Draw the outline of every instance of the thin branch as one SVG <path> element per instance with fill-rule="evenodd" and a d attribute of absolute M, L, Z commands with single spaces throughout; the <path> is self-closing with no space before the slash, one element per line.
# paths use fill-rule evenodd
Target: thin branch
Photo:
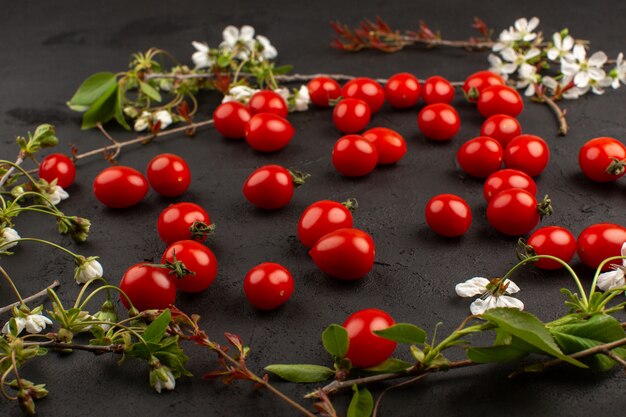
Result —
<path fill-rule="evenodd" d="M 120 143 L 113 138 L 105 129 L 101 123 L 97 123 L 96 126 L 107 139 L 112 142 L 115 150 L 112 154 L 108 156 L 109 160 L 113 161 L 119 154 L 121 150 L 121 148 Z"/>
<path fill-rule="evenodd" d="M 626 361 L 614 352 L 610 350 L 607 350 L 602 352 L 603 353 L 610 358 L 617 362 L 623 367 L 626 369 Z"/>
<path fill-rule="evenodd" d="M 15 166 L 11 166 L 4 175 L 0 179 L 0 188 L 2 188 L 16 168 Z M 22 164 L 24 160 L 25 155 L 21 152 L 20 152 L 14 164 L 18 166 Z"/>
<path fill-rule="evenodd" d="M 565 136 L 568 132 L 568 126 L 566 118 L 566 110 L 562 110 L 558 105 L 551 97 L 543 96 L 541 101 L 548 105 L 553 112 L 557 118 L 558 123 L 559 127 L 558 134 L 561 136 Z"/>
<path fill-rule="evenodd" d="M 95 354 L 114 353 L 123 353 L 125 349 L 124 345 L 119 344 L 105 345 L 85 345 L 65 343 L 53 342 L 25 342 L 24 345 L 27 346 L 35 346 L 33 345 L 44 347 L 49 349 L 62 350 L 78 350 L 91 352 Z"/>
<path fill-rule="evenodd" d="M 43 297 L 47 295 L 49 289 L 53 289 L 59 286 L 60 284 L 58 280 L 55 280 L 54 282 L 44 289 L 34 294 L 23 299 L 23 303 L 27 303 L 38 299 Z M 0 314 L 10 311 L 13 307 L 18 306 L 22 303 L 18 301 L 9 305 L 0 308 Z"/>

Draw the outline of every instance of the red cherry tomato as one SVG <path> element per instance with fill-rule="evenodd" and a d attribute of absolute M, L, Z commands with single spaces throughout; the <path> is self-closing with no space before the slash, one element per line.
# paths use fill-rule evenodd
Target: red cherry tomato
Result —
<path fill-rule="evenodd" d="M 268 113 L 260 113 L 253 116 L 246 125 L 245 130 L 245 137 L 246 141 L 253 149 L 263 152 L 274 152 L 286 147 L 294 135 L 295 131 L 290 122 L 283 118 L 274 114 Z"/>
<path fill-rule="evenodd" d="M 124 274 L 119 287 L 128 297 L 131 301 L 134 307 L 141 311 L 153 309 L 165 309 L 175 302 L 176 294 L 176 287 L 173 280 L 168 274 L 166 269 L 151 266 L 146 263 L 139 263 L 129 268 Z M 128 310 L 130 306 L 125 296 L 120 294 L 121 301 Z"/>
<path fill-rule="evenodd" d="M 504 160 L 506 167 L 516 169 L 524 172 L 532 177 L 534 177 L 542 173 L 548 164 L 550 156 L 550 151 L 546 142 L 540 137 L 533 135 L 524 134 L 517 137 L 509 142 L 504 151 Z"/>
<path fill-rule="evenodd" d="M 371 113 L 369 106 L 365 101 L 351 98 L 344 98 L 334 107 L 333 114 L 333 120 L 335 125 L 338 130 L 344 133 L 355 133 L 364 129 L 370 121 Z"/>
<path fill-rule="evenodd" d="M 212 251 L 201 243 L 191 240 L 184 240 L 173 243 L 169 246 L 162 255 L 161 263 L 168 265 L 179 262 L 182 269 L 182 274 L 178 275 L 170 273 L 176 286 L 180 291 L 192 293 L 200 292 L 205 290 L 212 284 L 216 277 L 218 267 L 216 258 Z"/>
<path fill-rule="evenodd" d="M 447 104 L 451 103 L 454 98 L 455 91 L 451 83 L 446 79 L 440 76 L 433 76 L 425 80 L 422 90 L 422 96 L 426 104 L 444 103 Z"/>
<path fill-rule="evenodd" d="M 505 85 L 505 82 L 501 76 L 490 71 L 485 70 L 474 73 L 467 77 L 464 83 L 463 88 L 467 98 L 471 102 L 475 102 L 480 93 L 486 88 L 493 85 Z"/>
<path fill-rule="evenodd" d="M 257 207 L 264 209 L 276 209 L 281 208 L 289 204 L 293 195 L 294 187 L 294 183 L 292 173 L 283 167 L 278 165 L 265 165 L 255 170 L 247 179 L 244 184 L 243 193 L 247 200 Z"/>
<path fill-rule="evenodd" d="M 497 114 L 505 114 L 515 117 L 521 113 L 524 107 L 524 104 L 521 95 L 514 89 L 504 85 L 493 85 L 484 89 L 483 89 L 477 101 L 477 107 L 482 116 L 487 118 Z"/>
<path fill-rule="evenodd" d="M 281 265 L 276 263 L 267 262 L 258 265 L 251 269 L 247 274 L 244 280 L 244 291 L 247 298 L 252 305 L 257 308 L 263 310 L 272 310 L 287 302 L 293 293 L 294 287 L 294 282 L 291 274 L 286 268 Z"/>
<path fill-rule="evenodd" d="M 497 171 L 501 168 L 503 156 L 503 151 L 501 145 L 495 140 L 489 137 L 481 136 L 464 143 L 457 153 L 457 159 L 462 169 L 470 175 L 481 178 L 485 178 Z"/>
<path fill-rule="evenodd" d="M 460 128 L 460 119 L 456 110 L 450 105 L 442 103 L 426 105 L 418 114 L 418 125 L 422 133 L 428 138 L 434 140 L 450 140 L 457 134 Z"/>
<path fill-rule="evenodd" d="M 391 129 L 381 127 L 378 127 L 367 130 L 361 136 L 374 145 L 378 153 L 378 164 L 392 164 L 396 163 L 402 159 L 406 153 L 407 149 L 406 143 L 403 137 L 397 132 Z"/>
<path fill-rule="evenodd" d="M 343 86 L 341 95 L 345 98 L 353 98 L 362 100 L 367 103 L 372 113 L 376 113 L 383 106 L 385 99 L 385 93 L 381 85 L 371 78 L 362 77 L 360 78 L 356 78 L 349 81 Z"/>
<path fill-rule="evenodd" d="M 607 182 L 614 181 L 626 174 L 624 168 L 626 164 L 626 146 L 616 139 L 608 137 L 599 137 L 586 142 L 580 149 L 578 160 L 582 171 L 589 179 L 599 182 Z"/>
<path fill-rule="evenodd" d="M 314 203 L 307 207 L 302 214 L 299 220 L 298 227 L 298 238 L 307 248 L 311 248 L 318 240 L 327 234 L 336 230 L 344 228 L 352 228 L 353 224 L 353 217 L 351 211 L 348 207 L 354 207 L 354 200 L 350 200 L 345 203 L 339 203 L 334 201 L 322 200 Z"/>
<path fill-rule="evenodd" d="M 248 103 L 248 107 L 252 115 L 255 115 L 261 113 L 270 113 L 286 118 L 288 114 L 288 107 L 284 98 L 279 94 L 270 90 L 262 90 L 252 95 Z"/>
<path fill-rule="evenodd" d="M 537 188 L 534 180 L 522 171 L 511 169 L 504 169 L 491 174 L 485 182 L 483 190 L 483 195 L 487 202 L 488 202 L 501 191 L 514 188 L 523 189 L 536 196 Z"/>
<path fill-rule="evenodd" d="M 383 330 L 396 324 L 391 316 L 382 310 L 374 309 L 365 309 L 354 313 L 347 318 L 342 326 L 347 330 L 349 341 L 349 346 L 346 356 L 351 362 L 353 366 L 363 368 L 373 367 L 387 360 L 393 353 L 397 346 L 396 342 L 381 337 L 372 332 L 376 331 Z"/>
<path fill-rule="evenodd" d="M 595 269 L 607 258 L 621 255 L 621 247 L 626 241 L 626 228 L 616 224 L 604 223 L 592 225 L 583 230 L 578 237 L 577 242 L 577 252 L 580 259 L 588 266 Z M 602 271 L 607 271 L 611 269 L 610 262 L 603 267 Z M 621 265 L 621 261 L 611 262 Z"/>
<path fill-rule="evenodd" d="M 385 86 L 385 96 L 387 100 L 393 107 L 401 109 L 413 107 L 418 103 L 420 96 L 420 84 L 418 79 L 414 75 L 405 72 L 396 74 L 389 78 Z"/>
<path fill-rule="evenodd" d="M 311 101 L 314 104 L 321 107 L 329 107 L 330 105 L 329 100 L 335 100 L 341 96 L 341 87 L 338 82 L 331 78 L 322 76 L 314 78 L 307 85 Z"/>
<path fill-rule="evenodd" d="M 496 140 L 501 144 L 503 148 L 514 138 L 521 135 L 521 126 L 517 119 L 511 116 L 501 114 L 497 114 L 490 117 L 483 122 L 480 132 L 481 136 L 487 136 Z"/>
<path fill-rule="evenodd" d="M 434 197 L 429 201 L 425 209 L 425 214 L 426 222 L 433 231 L 440 235 L 447 237 L 457 237 L 466 233 L 470 226 L 472 221 L 472 214 L 471 209 L 467 202 L 459 196 L 452 194 L 442 194 Z"/>
<path fill-rule="evenodd" d="M 347 135 L 340 138 L 335 144 L 332 153 L 332 162 L 336 170 L 343 175 L 353 177 L 363 176 L 368 174 L 373 171 L 378 161 L 378 153 L 374 145 L 359 135 Z"/>
<path fill-rule="evenodd" d="M 567 229 L 559 226 L 546 226 L 538 229 L 531 234 L 527 241 L 527 245 L 531 247 L 535 254 L 540 255 L 548 255 L 556 257 L 567 263 L 571 261 L 576 251 L 576 240 L 572 233 Z M 540 259 L 533 264 L 540 269 L 551 270 L 563 268 L 563 265 L 556 261 L 548 259 Z"/>
<path fill-rule="evenodd" d="M 324 236 L 317 241 L 309 253 L 313 260 L 320 269 L 327 274 L 335 278 L 346 280 L 354 280 L 362 278 L 369 273 L 373 266 L 375 255 L 375 249 L 374 242 L 370 235 L 360 229 L 345 228 L 333 231 Z"/>
<path fill-rule="evenodd" d="M 169 153 L 165 153 L 155 156 L 149 163 L 147 169 L 147 174 L 149 182 L 153 189 L 158 193 L 166 197 L 176 197 L 181 195 L 186 191 L 190 184 L 191 180 L 191 176 L 189 168 L 185 160 L 181 157 L 177 155 Z"/>
<path fill-rule="evenodd" d="M 76 171 L 73 161 L 66 155 L 59 153 L 54 153 L 45 157 L 40 164 L 38 172 L 39 178 L 43 179 L 50 183 L 56 179 L 57 181 L 57 185 L 65 189 L 69 187 L 74 182 Z"/>
<path fill-rule="evenodd" d="M 188 240 L 205 241 L 213 226 L 208 214 L 203 208 L 196 204 L 188 202 L 182 202 L 168 206 L 160 213 L 157 224 L 157 231 L 162 241 L 169 245 L 177 241 L 184 240 Z"/>
<path fill-rule="evenodd" d="M 487 218 L 489 223 L 498 231 L 504 234 L 515 236 L 521 236 L 526 234 L 536 227 L 540 220 L 540 207 L 534 195 L 525 190 L 519 189 L 509 189 L 500 192 L 489 201 L 487 209 Z"/>
<path fill-rule="evenodd" d="M 213 113 L 213 118 L 215 129 L 226 138 L 235 139 L 240 139 L 245 137 L 245 128 L 246 124 L 252 118 L 249 109 L 244 105 L 235 101 L 230 101 L 219 105 Z"/>
<path fill-rule="evenodd" d="M 100 172 L 94 181 L 93 188 L 96 198 L 105 205 L 110 208 L 126 208 L 137 204 L 142 201 L 148 191 L 148 182 L 144 176 L 138 171 L 133 168 L 125 166 L 111 166 Z"/>

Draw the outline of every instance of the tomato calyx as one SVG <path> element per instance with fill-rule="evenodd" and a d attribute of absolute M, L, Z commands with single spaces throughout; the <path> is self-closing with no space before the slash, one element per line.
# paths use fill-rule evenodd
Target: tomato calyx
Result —
<path fill-rule="evenodd" d="M 532 257 L 537 256 L 537 254 L 533 246 L 529 245 L 524 238 L 520 238 L 517 243 L 516 249 L 515 249 L 518 259 L 522 261 Z"/>
<path fill-rule="evenodd" d="M 352 213 L 356 210 L 358 209 L 358 202 L 356 198 L 350 198 L 345 201 L 341 203 L 344 207 L 345 207 Z"/>
<path fill-rule="evenodd" d="M 542 220 L 544 216 L 549 216 L 553 214 L 553 208 L 551 204 L 551 200 L 548 195 L 545 195 L 541 202 L 540 201 L 537 205 L 537 210 Z"/>
<path fill-rule="evenodd" d="M 335 99 L 330 99 L 328 100 L 329 104 L 329 107 L 335 107 L 340 101 L 344 99 L 344 97 L 340 95 L 340 96 Z"/>
<path fill-rule="evenodd" d="M 479 90 L 475 87 L 471 87 L 467 93 L 464 92 L 465 98 L 466 98 L 468 102 L 474 102 L 478 99 L 480 94 Z"/>
<path fill-rule="evenodd" d="M 215 229 L 215 224 L 211 224 L 207 225 L 205 222 L 199 221 L 195 221 L 189 228 L 190 233 L 193 240 L 204 240 L 208 236 L 214 233 Z"/>
<path fill-rule="evenodd" d="M 294 169 L 288 169 L 288 171 L 291 176 L 293 182 L 293 186 L 296 188 L 304 184 L 306 181 L 311 175 Z"/>
<path fill-rule="evenodd" d="M 606 170 L 606 173 L 611 175 L 620 176 L 623 174 L 626 169 L 626 160 L 620 160 L 616 158 L 612 158 L 612 162 L 609 165 Z"/>
<path fill-rule="evenodd" d="M 195 271 L 189 270 L 184 263 L 176 258 L 176 253 L 174 249 L 172 252 L 172 261 L 167 260 L 162 264 L 145 264 L 145 266 L 149 266 L 157 268 L 167 269 L 169 275 L 173 275 L 177 277 L 175 278 L 181 279 L 189 275 L 196 275 Z"/>

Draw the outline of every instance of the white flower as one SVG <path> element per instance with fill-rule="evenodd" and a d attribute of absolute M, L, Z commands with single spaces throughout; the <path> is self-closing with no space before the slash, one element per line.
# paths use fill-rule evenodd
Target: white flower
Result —
<path fill-rule="evenodd" d="M 311 101 L 308 88 L 306 85 L 302 85 L 299 90 L 295 94 L 294 105 L 295 111 L 304 111 L 308 110 L 309 105 Z"/>
<path fill-rule="evenodd" d="M 0 252 L 6 251 L 18 244 L 17 240 L 20 239 L 20 236 L 16 230 L 12 228 L 6 227 L 0 230 Z"/>
<path fill-rule="evenodd" d="M 248 25 L 243 25 L 240 30 L 236 26 L 229 25 L 224 30 L 222 34 L 223 38 L 223 42 L 219 44 L 220 49 L 229 52 L 238 47 L 239 50 L 236 56 L 239 59 L 245 60 L 249 57 L 250 51 L 255 48 L 255 44 L 254 35 L 255 31 L 253 27 Z"/>
<path fill-rule="evenodd" d="M 194 41 L 193 40 L 192 44 L 196 50 L 192 55 L 192 60 L 194 63 L 196 69 L 209 68 L 214 64 L 214 59 L 210 55 L 210 47 L 205 43 Z"/>
<path fill-rule="evenodd" d="M 44 315 L 36 313 L 37 314 L 28 314 L 22 317 L 15 317 L 15 321 L 17 326 L 17 336 L 25 329 L 29 333 L 38 333 L 45 329 L 47 325 L 52 324 L 52 321 Z M 10 330 L 9 331 L 9 326 L 10 322 L 7 322 L 2 329 L 2 334 L 8 334 Z"/>
<path fill-rule="evenodd" d="M 157 358 L 153 356 L 150 362 L 150 367 L 149 380 L 152 387 L 160 394 L 163 389 L 168 390 L 173 390 L 175 387 L 175 378 L 170 368 L 161 364 L 161 363 Z"/>
<path fill-rule="evenodd" d="M 175 388 L 175 379 L 173 374 L 171 371 L 167 370 L 166 372 L 167 376 L 165 380 L 164 381 L 157 377 L 153 387 L 159 394 L 163 389 L 166 390 L 174 390 Z"/>
<path fill-rule="evenodd" d="M 247 103 L 251 96 L 260 90 L 256 89 L 243 85 L 238 85 L 240 86 L 235 86 L 230 89 L 228 94 L 223 97 L 222 104 L 230 101 L 236 101 L 245 104 Z"/>
<path fill-rule="evenodd" d="M 547 58 L 553 61 L 557 61 L 558 59 L 563 58 L 571 60 L 573 56 L 571 52 L 574 45 L 574 39 L 572 36 L 568 35 L 563 38 L 560 32 L 553 33 L 553 45 L 547 52 Z"/>
<path fill-rule="evenodd" d="M 289 99 L 290 95 L 289 89 L 284 87 L 280 87 L 274 90 L 274 92 L 278 94 L 286 101 L 290 100 Z"/>
<path fill-rule="evenodd" d="M 275 59 L 278 54 L 276 48 L 272 45 L 267 37 L 261 35 L 257 35 L 256 39 L 261 46 L 261 53 L 263 58 L 268 60 Z"/>
<path fill-rule="evenodd" d="M 611 264 L 612 271 L 602 273 L 598 276 L 597 285 L 598 288 L 603 291 L 609 291 L 618 288 L 626 286 L 625 272 L 626 268 L 626 259 L 622 259 L 622 265 Z M 621 256 L 626 256 L 626 243 L 623 243 L 621 250 Z"/>
<path fill-rule="evenodd" d="M 537 48 L 532 48 L 525 52 L 527 53 L 521 54 L 517 53 L 513 48 L 507 48 L 500 52 L 505 61 L 513 63 L 515 67 L 520 66 L 526 63 L 532 59 L 540 55 L 541 51 Z"/>
<path fill-rule="evenodd" d="M 172 122 L 172 118 L 171 113 L 167 110 L 160 110 L 153 114 L 153 121 L 155 124 L 158 120 L 160 123 L 160 129 L 164 129 L 169 126 Z"/>
<path fill-rule="evenodd" d="M 501 75 L 505 79 L 507 79 L 509 74 L 514 73 L 517 68 L 515 64 L 504 61 L 497 55 L 493 54 L 488 55 L 488 60 L 491 66 L 490 71 Z"/>
<path fill-rule="evenodd" d="M 586 56 L 586 51 L 583 45 L 578 44 L 573 47 L 573 59 L 570 60 L 566 59 L 561 59 L 561 71 L 564 75 L 573 77 L 574 84 L 581 89 L 590 86 L 592 80 L 597 81 L 603 80 L 606 76 L 603 66 L 608 59 L 605 53 L 601 51 L 595 52 L 588 60 Z"/>
<path fill-rule="evenodd" d="M 103 275 L 103 268 L 101 264 L 97 261 L 97 257 L 89 257 L 87 258 L 77 259 L 76 264 L 77 265 L 74 272 L 74 277 L 77 283 L 80 284 L 85 283 L 93 279 L 97 278 L 101 278 Z"/>
<path fill-rule="evenodd" d="M 489 280 L 481 277 L 475 277 L 456 285 L 455 290 L 457 294 L 462 297 L 473 297 L 479 295 L 481 296 L 470 305 L 470 310 L 473 315 L 479 315 L 490 309 L 498 307 L 509 307 L 523 310 L 524 304 L 518 299 L 509 296 L 504 294 L 513 294 L 520 291 L 519 287 L 513 282 L 507 279 L 505 283 L 500 279 Z"/>
<path fill-rule="evenodd" d="M 17 331 L 16 335 L 19 335 L 24 329 L 26 325 L 26 318 L 22 317 L 15 317 L 15 321 L 17 329 Z M 2 329 L 2 333 L 6 335 L 10 332 L 10 321 L 9 321 L 4 324 L 4 325 Z"/>
<path fill-rule="evenodd" d="M 611 82 L 611 86 L 615 89 L 619 87 L 620 83 L 626 84 L 626 64 L 623 60 L 623 53 L 619 53 L 616 62 L 615 68 L 610 72 Z"/>
<path fill-rule="evenodd" d="M 525 63 L 520 66 L 519 72 L 519 76 L 518 80 L 516 84 L 516 88 L 519 89 L 526 88 L 525 95 L 529 97 L 535 95 L 536 89 L 536 84 L 540 76 L 537 75 L 537 69 L 535 66 Z"/>
<path fill-rule="evenodd" d="M 537 34 L 532 32 L 538 27 L 540 20 L 536 17 L 534 17 L 529 20 L 525 18 L 521 18 L 516 20 L 514 25 L 516 30 L 513 34 L 517 39 L 515 40 L 521 40 L 527 42 L 534 40 L 537 36 Z"/>
<path fill-rule="evenodd" d="M 147 111 L 143 111 L 141 115 L 136 120 L 134 126 L 134 130 L 138 132 L 142 131 L 148 128 L 151 116 L 151 113 Z"/>
<path fill-rule="evenodd" d="M 151 124 L 153 125 L 160 121 L 160 130 L 164 129 L 170 125 L 173 120 L 171 114 L 168 110 L 160 110 L 154 113 L 151 113 L 145 110 L 135 122 L 134 126 L 134 130 L 138 132 L 142 131 L 148 128 Z"/>
<path fill-rule="evenodd" d="M 47 197 L 51 204 L 55 205 L 59 204 L 62 200 L 69 198 L 69 194 L 61 187 L 57 185 L 55 185 L 51 190 L 49 189 L 47 193 Z"/>

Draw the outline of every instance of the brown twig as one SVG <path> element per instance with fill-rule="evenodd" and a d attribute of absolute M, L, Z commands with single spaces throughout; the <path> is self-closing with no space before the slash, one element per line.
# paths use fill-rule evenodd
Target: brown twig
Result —
<path fill-rule="evenodd" d="M 95 354 L 114 353 L 123 353 L 125 349 L 123 345 L 119 344 L 107 345 L 86 345 L 66 343 L 61 343 L 52 341 L 50 342 L 25 342 L 24 344 L 25 346 L 34 345 L 44 347 L 49 349 L 64 350 L 78 350 L 91 352 Z"/>
<path fill-rule="evenodd" d="M 60 284 L 58 280 L 55 280 L 54 282 L 44 289 L 34 294 L 23 299 L 23 303 L 26 303 L 36 300 L 47 295 L 49 289 L 53 289 L 59 286 Z M 22 302 L 19 301 L 0 308 L 0 314 L 10 311 L 14 306 L 19 306 Z"/>
<path fill-rule="evenodd" d="M 557 118 L 558 124 L 559 125 L 558 134 L 561 136 L 565 136 L 568 132 L 568 126 L 566 116 L 566 110 L 560 108 L 558 104 L 551 98 L 544 95 L 541 97 L 541 101 L 548 105 L 553 112 Z"/>

